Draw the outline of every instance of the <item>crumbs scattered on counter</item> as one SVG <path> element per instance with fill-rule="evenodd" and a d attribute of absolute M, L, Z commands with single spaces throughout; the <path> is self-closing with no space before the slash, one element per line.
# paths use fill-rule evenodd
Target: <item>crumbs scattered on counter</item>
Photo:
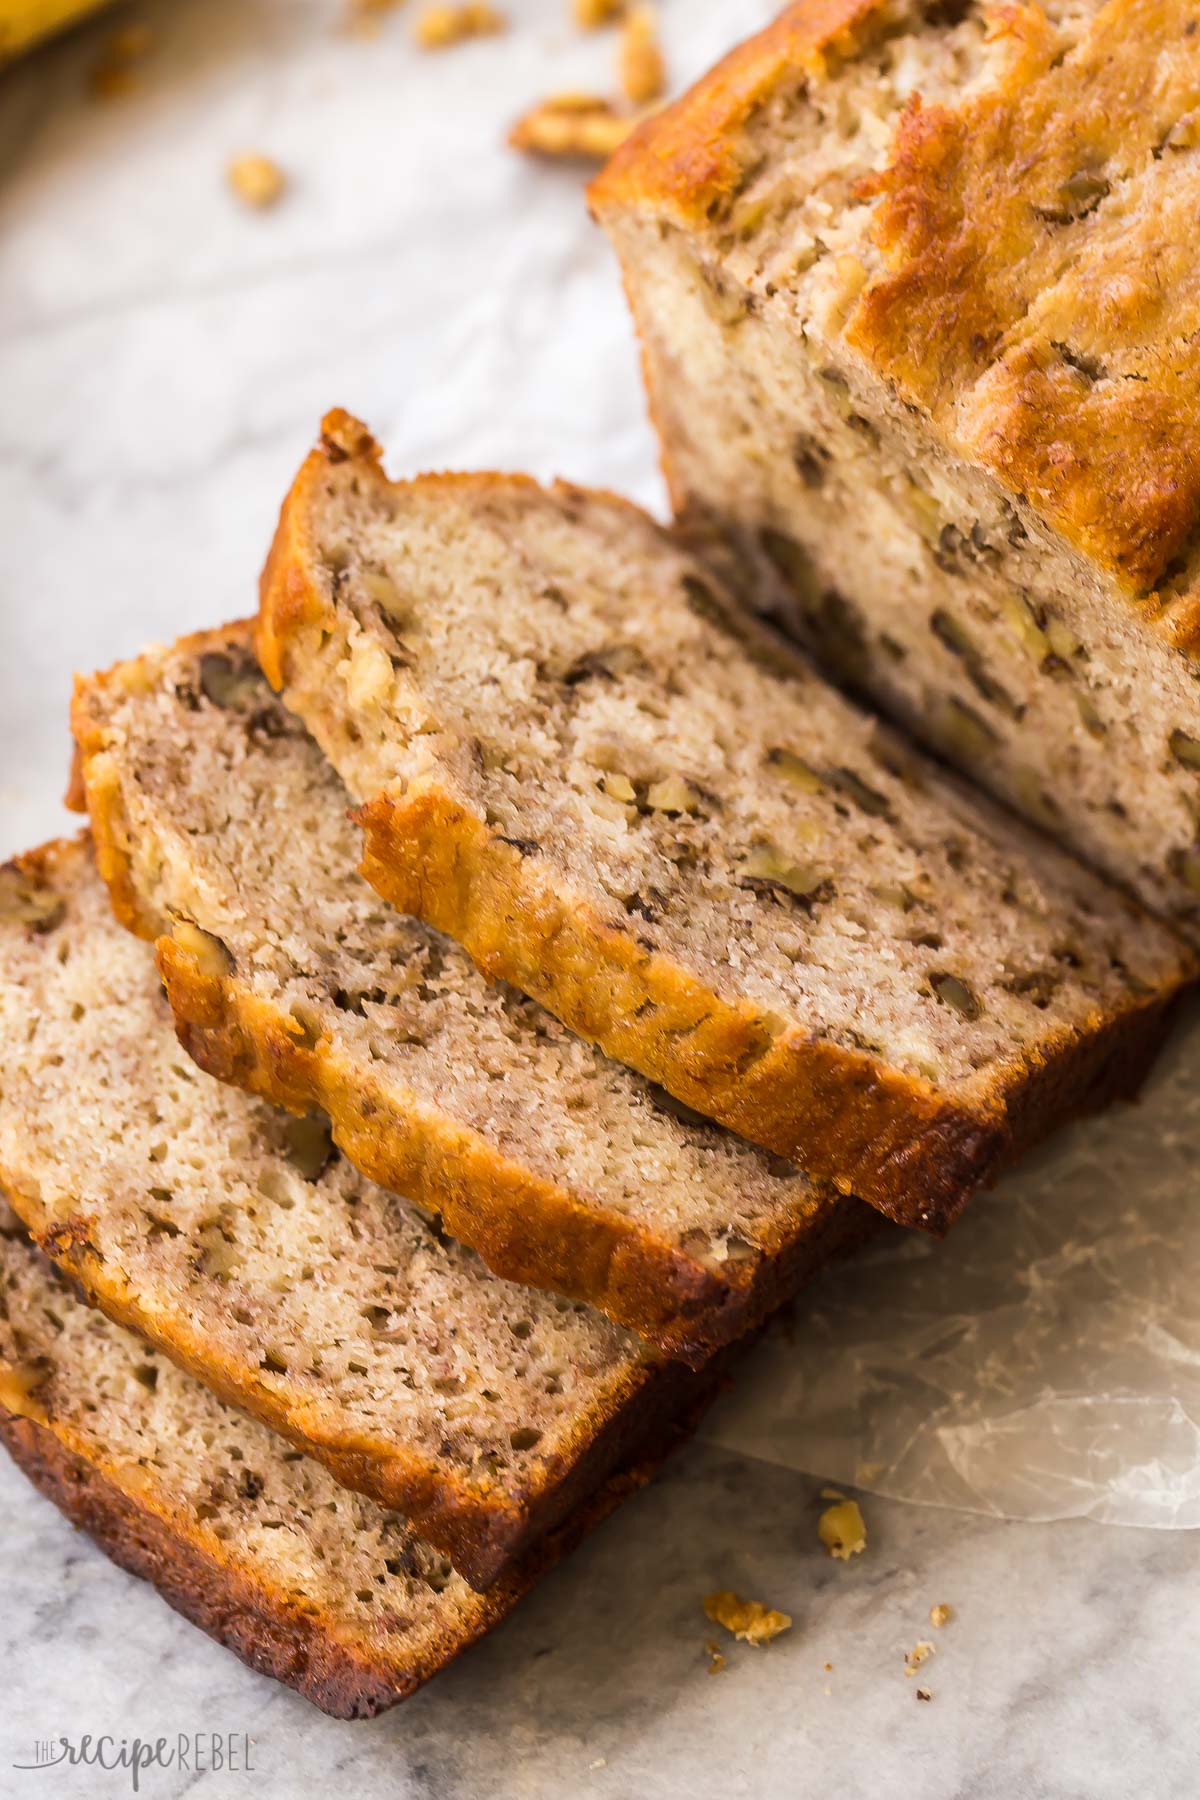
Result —
<path fill-rule="evenodd" d="M 931 1607 L 929 1616 L 931 1624 L 936 1628 L 942 1628 L 954 1618 L 954 1608 L 949 1603 L 938 1603 Z"/>
<path fill-rule="evenodd" d="M 917 1643 L 912 1650 L 907 1653 L 905 1659 L 905 1672 L 907 1678 L 913 1676 L 922 1665 L 931 1657 L 936 1654 L 936 1646 L 927 1640 L 922 1640 Z"/>
<path fill-rule="evenodd" d="M 704 1645 L 705 1652 L 709 1659 L 707 1671 L 709 1675 L 717 1675 L 727 1667 L 727 1659 L 719 1649 L 715 1641 L 711 1639 L 706 1639 Z"/>

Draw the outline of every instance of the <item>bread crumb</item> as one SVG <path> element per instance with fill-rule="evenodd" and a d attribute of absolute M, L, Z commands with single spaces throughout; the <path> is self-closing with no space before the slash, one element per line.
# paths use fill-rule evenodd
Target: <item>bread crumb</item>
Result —
<path fill-rule="evenodd" d="M 272 205 L 279 199 L 286 186 L 286 178 L 280 166 L 269 157 L 260 153 L 245 153 L 231 160 L 227 168 L 227 178 L 234 193 L 246 205 L 256 209 L 263 209 Z"/>
<path fill-rule="evenodd" d="M 705 1653 L 709 1656 L 708 1675 L 716 1675 L 727 1667 L 727 1660 L 714 1640 L 706 1639 L 704 1645 Z"/>
<path fill-rule="evenodd" d="M 744 1601 L 734 1592 L 726 1590 L 716 1592 L 705 1597 L 703 1604 L 706 1617 L 730 1631 L 737 1639 L 756 1645 L 764 1644 L 790 1628 L 792 1624 L 791 1616 L 777 1610 L 767 1608 L 757 1601 Z"/>
<path fill-rule="evenodd" d="M 866 1549 L 866 1528 L 857 1502 L 851 1498 L 830 1506 L 822 1513 L 818 1522 L 818 1535 L 831 1556 L 844 1561 Z"/>
<path fill-rule="evenodd" d="M 622 27 L 618 60 L 620 84 L 627 99 L 636 106 L 645 105 L 661 97 L 665 87 L 665 66 L 658 40 L 656 15 L 649 6 L 636 6 L 626 16 Z"/>
<path fill-rule="evenodd" d="M 953 1607 L 947 1603 L 938 1603 L 931 1607 L 929 1616 L 931 1624 L 936 1628 L 941 1628 L 951 1621 L 954 1616 Z"/>
<path fill-rule="evenodd" d="M 916 1697 L 918 1701 L 930 1702 L 933 1697 L 930 1690 L 920 1686 L 916 1691 Z"/>
<path fill-rule="evenodd" d="M 561 93 L 538 103 L 512 125 L 508 138 L 509 146 L 528 153 L 558 159 L 605 161 L 627 137 L 637 122 L 634 117 L 617 113 L 610 102 L 599 96 L 582 93 Z"/>
<path fill-rule="evenodd" d="M 936 1647 L 925 1639 L 916 1644 L 911 1651 L 907 1653 L 905 1660 L 905 1671 L 906 1677 L 911 1677 L 923 1663 L 936 1654 Z"/>
<path fill-rule="evenodd" d="M 508 19 L 483 0 L 465 0 L 464 4 L 457 5 L 437 3 L 426 6 L 418 18 L 414 28 L 414 40 L 424 49 L 445 48 L 469 38 L 499 33 L 506 29 Z"/>
<path fill-rule="evenodd" d="M 581 29 L 590 30 L 601 28 L 616 19 L 623 10 L 624 0 L 573 0 L 572 9 L 575 22 Z"/>

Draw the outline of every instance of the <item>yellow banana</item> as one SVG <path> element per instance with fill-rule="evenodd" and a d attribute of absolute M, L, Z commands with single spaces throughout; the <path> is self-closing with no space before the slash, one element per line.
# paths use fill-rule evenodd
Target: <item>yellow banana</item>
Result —
<path fill-rule="evenodd" d="M 58 31 L 73 21 L 97 9 L 105 0 L 0 0 L 0 65 L 18 55 L 40 39 Z"/>

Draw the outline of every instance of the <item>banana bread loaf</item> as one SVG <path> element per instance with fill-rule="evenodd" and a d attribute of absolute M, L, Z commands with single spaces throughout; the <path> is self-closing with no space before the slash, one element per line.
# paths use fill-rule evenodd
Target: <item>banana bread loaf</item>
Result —
<path fill-rule="evenodd" d="M 259 1672 L 274 1676 L 337 1718 L 366 1718 L 403 1699 L 506 1614 L 537 1577 L 645 1475 L 643 1469 L 610 1478 L 589 1503 L 552 1532 L 485 1595 L 478 1594 L 401 1517 L 338 1485 L 324 1469 L 224 1403 L 146 1342 L 87 1307 L 29 1244 L 12 1212 L 0 1201 L 0 1439 L 31 1481 L 120 1565 L 149 1581 L 173 1607 Z"/>
<path fill-rule="evenodd" d="M 197 636 L 77 684 L 73 716 L 100 864 L 123 922 L 159 939 L 158 960 L 184 1045 L 207 1071 L 295 1109 L 328 1111 L 336 1141 L 366 1174 L 440 1214 L 443 1229 L 477 1249 L 497 1273 L 588 1301 L 674 1355 L 695 1361 L 753 1326 L 831 1252 L 866 1234 L 871 1210 L 702 1119 L 620 1065 L 602 1057 L 516 990 L 484 981 L 460 946 L 386 907 L 357 872 L 362 836 L 347 818 L 347 792 L 297 720 L 273 697 L 251 651 L 249 623 Z"/>
<path fill-rule="evenodd" d="M 1194 7 L 1171 0 L 1056 0 L 997 8 L 977 0 L 801 0 L 624 145 L 592 188 L 592 206 L 615 242 L 642 342 L 651 403 L 677 513 L 731 545 L 748 582 L 835 671 L 954 763 L 1195 934 L 1200 931 L 1200 448 L 1191 218 L 1200 177 L 1200 44 Z"/>
<path fill-rule="evenodd" d="M 410 1204 L 366 1181 L 334 1151 L 323 1121 L 294 1119 L 200 1074 L 178 1048 L 148 950 L 115 923 L 85 842 L 51 846 L 0 870 L 0 1183 L 42 1247 L 117 1321 L 136 1328 L 230 1402 L 256 1415 L 328 1466 L 338 1480 L 401 1512 L 477 1586 L 484 1586 L 619 1464 L 657 1441 L 680 1406 L 691 1404 L 708 1378 L 656 1358 L 634 1338 L 586 1307 L 500 1281 Z"/>
<path fill-rule="evenodd" d="M 1137 1083 L 1189 960 L 1174 936 L 1051 844 L 920 759 L 734 606 L 709 571 L 637 509 L 611 496 L 502 476 L 443 476 L 389 483 L 369 432 L 335 413 L 287 498 L 263 580 L 258 646 L 263 665 L 362 803 L 367 879 L 398 906 L 458 938 L 485 971 L 523 988 L 580 1033 L 708 1115 L 907 1222 L 944 1227 L 974 1186 L 1059 1118 Z"/>

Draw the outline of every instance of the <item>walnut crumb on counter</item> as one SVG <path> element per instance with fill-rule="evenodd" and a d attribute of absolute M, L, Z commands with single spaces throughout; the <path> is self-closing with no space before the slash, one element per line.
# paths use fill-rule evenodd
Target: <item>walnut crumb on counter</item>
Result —
<path fill-rule="evenodd" d="M 936 1648 L 932 1643 L 926 1640 L 922 1640 L 915 1645 L 913 1649 L 906 1654 L 905 1663 L 905 1671 L 906 1677 L 910 1677 L 931 1657 L 936 1654 Z"/>
<path fill-rule="evenodd" d="M 445 48 L 474 37 L 497 34 L 507 28 L 507 18 L 483 0 L 468 0 L 458 5 L 437 3 L 426 6 L 414 25 L 414 38 L 420 47 L 431 50 Z"/>
<path fill-rule="evenodd" d="M 866 1546 L 866 1526 L 857 1502 L 852 1499 L 843 1499 L 824 1510 L 818 1522 L 818 1536 L 830 1555 L 841 1560 L 847 1560 L 853 1555 L 863 1552 Z"/>
<path fill-rule="evenodd" d="M 706 1639 L 704 1645 L 705 1652 L 709 1659 L 707 1671 L 709 1675 L 717 1675 L 727 1667 L 727 1659 L 719 1649 L 715 1641 L 711 1639 Z"/>
<path fill-rule="evenodd" d="M 508 141 L 513 148 L 537 155 L 559 159 L 606 160 L 638 123 L 636 116 L 619 114 L 604 97 L 583 93 L 562 93 L 535 104 L 511 128 Z"/>
<path fill-rule="evenodd" d="M 732 1633 L 736 1638 L 754 1645 L 762 1645 L 792 1627 L 792 1616 L 777 1610 L 767 1608 L 757 1601 L 744 1601 L 735 1592 L 724 1590 L 706 1596 L 703 1605 L 706 1616 Z"/>
<path fill-rule="evenodd" d="M 280 198 L 286 186 L 286 176 L 278 164 L 271 158 L 261 153 L 245 153 L 232 159 L 227 167 L 227 179 L 234 194 L 247 206 L 257 209 L 263 209 L 272 205 Z"/>
<path fill-rule="evenodd" d="M 916 1697 L 918 1701 L 929 1702 L 933 1699 L 931 1690 L 924 1687 L 919 1687 L 916 1691 Z"/>
<path fill-rule="evenodd" d="M 658 39 L 656 14 L 649 6 L 636 6 L 626 16 L 622 27 L 618 63 L 620 84 L 627 99 L 636 106 L 646 105 L 662 96 L 666 84 L 665 65 Z"/>
<path fill-rule="evenodd" d="M 936 1628 L 941 1628 L 953 1619 L 954 1613 L 952 1606 L 947 1603 L 938 1603 L 931 1607 L 929 1616 L 931 1624 Z"/>
<path fill-rule="evenodd" d="M 575 22 L 581 29 L 588 30 L 598 29 L 612 22 L 623 12 L 624 0 L 572 0 L 572 11 Z"/>

